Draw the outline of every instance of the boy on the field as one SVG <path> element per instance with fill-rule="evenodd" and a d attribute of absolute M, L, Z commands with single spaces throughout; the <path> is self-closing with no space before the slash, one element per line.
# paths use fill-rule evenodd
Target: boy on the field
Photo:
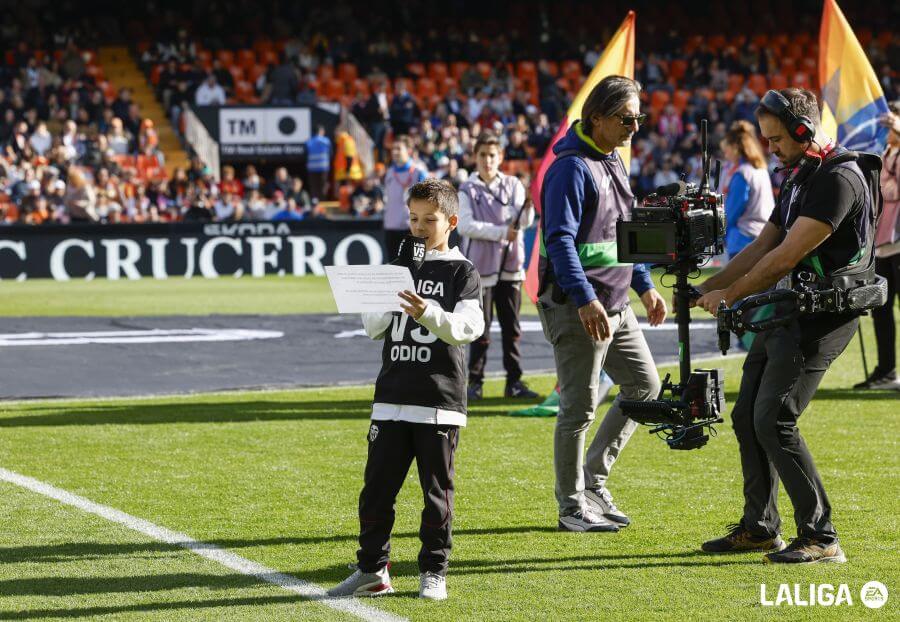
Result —
<path fill-rule="evenodd" d="M 416 291 L 399 292 L 404 313 L 363 313 L 363 321 L 367 334 L 374 339 L 385 339 L 382 367 L 376 383 L 368 440 L 368 456 L 359 504 L 360 531 L 357 569 L 345 581 L 328 591 L 329 596 L 373 596 L 393 592 L 388 566 L 395 500 L 414 457 L 425 499 L 419 534 L 422 544 L 418 559 L 420 572 L 420 598 L 443 601 L 447 596 L 445 579 L 451 545 L 451 527 L 454 498 L 454 455 L 459 439 L 459 428 L 465 426 L 467 413 L 465 346 L 480 336 L 484 330 L 480 280 L 476 268 L 455 248 L 449 249 L 449 234 L 457 226 L 458 200 L 455 190 L 445 182 L 429 178 L 411 187 L 408 196 L 411 234 L 425 239 L 426 249 L 425 259 L 414 275 Z"/>

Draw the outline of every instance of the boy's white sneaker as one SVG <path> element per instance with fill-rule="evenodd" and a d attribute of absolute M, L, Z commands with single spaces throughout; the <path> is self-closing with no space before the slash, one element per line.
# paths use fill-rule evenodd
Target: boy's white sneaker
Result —
<path fill-rule="evenodd" d="M 447 599 L 446 577 L 433 572 L 420 573 L 420 588 L 419 597 L 425 599 L 438 601 Z"/>
<path fill-rule="evenodd" d="M 394 592 L 387 566 L 374 573 L 364 573 L 355 565 L 351 564 L 350 567 L 355 569 L 353 573 L 341 583 L 327 591 L 328 596 L 333 597 L 360 596 L 378 596 Z"/>

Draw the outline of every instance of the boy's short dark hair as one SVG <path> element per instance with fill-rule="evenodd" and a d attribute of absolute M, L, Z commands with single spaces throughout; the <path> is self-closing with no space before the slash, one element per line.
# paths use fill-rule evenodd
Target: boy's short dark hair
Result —
<path fill-rule="evenodd" d="M 486 146 L 495 146 L 499 149 L 501 149 L 501 145 L 499 137 L 493 132 L 485 130 L 480 133 L 477 138 L 473 148 L 473 154 L 477 154 L 480 148 Z"/>
<path fill-rule="evenodd" d="M 412 151 L 413 145 L 412 139 L 407 135 L 399 135 L 394 138 L 394 144 L 404 145 L 408 150 Z"/>
<path fill-rule="evenodd" d="M 789 103 L 789 107 L 795 116 L 805 116 L 818 128 L 821 124 L 821 118 L 817 99 L 814 93 L 805 89 L 790 87 L 778 91 Z M 756 111 L 757 118 L 763 114 L 768 114 L 779 118 L 775 112 L 760 104 Z"/>
<path fill-rule="evenodd" d="M 443 213 L 448 217 L 458 215 L 459 205 L 457 191 L 446 181 L 430 178 L 422 181 L 412 186 L 409 190 L 407 204 L 415 200 L 425 201 L 434 205 Z"/>

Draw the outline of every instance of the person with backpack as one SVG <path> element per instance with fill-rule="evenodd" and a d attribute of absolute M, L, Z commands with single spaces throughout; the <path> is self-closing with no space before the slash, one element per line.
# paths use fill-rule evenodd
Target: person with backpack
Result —
<path fill-rule="evenodd" d="M 726 536 L 705 542 L 701 550 L 712 554 L 740 551 L 764 551 L 766 563 L 846 562 L 831 516 L 830 502 L 808 446 L 798 430 L 798 419 L 812 399 L 821 380 L 831 363 L 842 353 L 857 331 L 859 320 L 857 312 L 824 312 L 806 314 L 786 325 L 759 332 L 745 360 L 740 388 L 732 413 L 733 427 L 738 441 L 743 475 L 744 510 L 739 522 L 729 526 Z M 877 178 L 882 164 L 878 156 L 847 151 L 823 133 L 817 99 L 809 90 L 789 88 L 765 93 L 756 112 L 763 138 L 788 172 L 775 207 L 759 236 L 734 257 L 723 270 L 700 285 L 697 305 L 715 315 L 721 302 L 728 305 L 776 285 L 789 288 L 798 281 L 825 289 L 874 280 L 874 236 L 880 200 Z M 779 480 L 783 483 L 793 507 L 798 537 L 785 547 L 777 503 Z"/>

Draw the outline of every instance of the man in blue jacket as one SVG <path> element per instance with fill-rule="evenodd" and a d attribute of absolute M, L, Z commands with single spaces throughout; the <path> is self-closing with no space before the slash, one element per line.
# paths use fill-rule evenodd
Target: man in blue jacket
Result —
<path fill-rule="evenodd" d="M 621 76 L 608 76 L 591 91 L 583 106 L 582 117 L 553 148 L 557 158 L 547 171 L 542 189 L 542 240 L 538 308 L 545 335 L 553 346 L 560 387 L 560 406 L 554 438 L 556 496 L 559 507 L 559 529 L 570 531 L 615 531 L 631 522 L 614 504 L 606 485 L 611 467 L 638 424 L 624 416 L 619 406 L 619 399 L 648 400 L 657 398 L 661 386 L 652 356 L 628 300 L 629 285 L 639 294 L 652 326 L 664 322 L 667 312 L 664 300 L 654 288 L 646 266 L 617 263 L 616 220 L 629 217 L 634 199 L 623 163 L 615 148 L 628 146 L 646 115 L 640 114 L 639 83 Z M 619 398 L 613 402 L 584 458 L 585 435 L 596 414 L 600 369 L 604 369 L 620 387 Z"/>

